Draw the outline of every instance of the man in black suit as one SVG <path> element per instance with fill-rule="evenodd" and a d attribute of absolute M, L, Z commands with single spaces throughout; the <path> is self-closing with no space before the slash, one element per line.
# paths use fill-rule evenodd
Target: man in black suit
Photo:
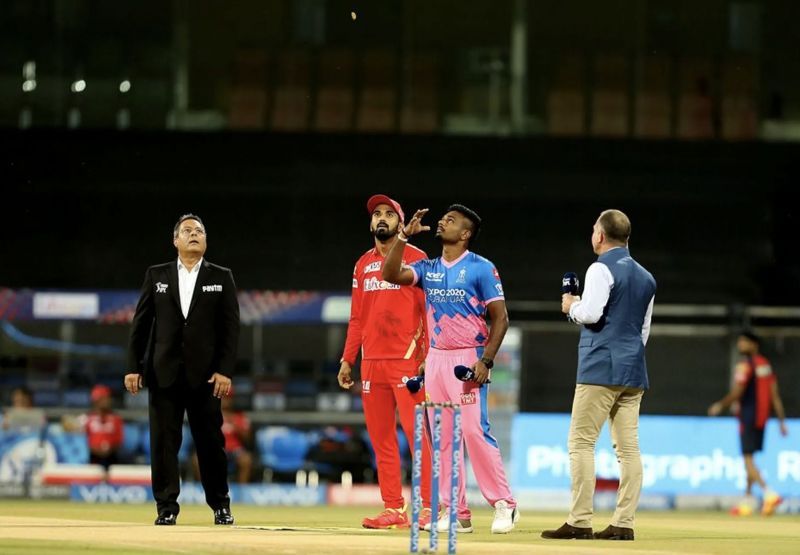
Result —
<path fill-rule="evenodd" d="M 173 243 L 178 252 L 177 260 L 148 268 L 132 324 L 128 362 L 129 371 L 124 380 L 126 389 L 135 396 L 146 383 L 149 392 L 152 486 L 158 513 L 155 525 L 174 525 L 180 508 L 177 499 L 180 491 L 178 454 L 182 439 L 182 423 L 186 412 L 194 441 L 207 503 L 214 510 L 214 524 L 228 525 L 234 522 L 230 507 L 220 399 L 230 393 L 232 374 L 236 359 L 240 321 L 235 285 L 231 270 L 210 263 L 202 258 L 207 248 L 205 227 L 198 216 L 187 214 L 180 218 L 174 228 Z"/>

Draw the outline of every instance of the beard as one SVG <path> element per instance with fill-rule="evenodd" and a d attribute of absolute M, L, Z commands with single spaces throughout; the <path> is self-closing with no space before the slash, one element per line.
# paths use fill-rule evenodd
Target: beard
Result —
<path fill-rule="evenodd" d="M 387 227 L 379 226 L 374 229 L 373 232 L 374 237 L 379 241 L 384 243 L 388 241 L 392 238 L 397 234 L 397 229 L 393 230 Z"/>
<path fill-rule="evenodd" d="M 446 239 L 442 231 L 437 230 L 435 234 L 435 239 L 442 243 L 443 244 L 451 244 L 455 242 L 456 241 Z"/>

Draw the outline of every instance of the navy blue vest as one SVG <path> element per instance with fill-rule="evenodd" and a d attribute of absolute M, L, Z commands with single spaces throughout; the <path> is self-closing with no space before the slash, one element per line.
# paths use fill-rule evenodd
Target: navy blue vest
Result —
<path fill-rule="evenodd" d="M 577 384 L 613 385 L 647 389 L 649 385 L 645 357 L 645 351 L 641 335 L 644 320 L 650 301 L 656 292 L 656 282 L 652 275 L 632 258 L 627 248 L 614 248 L 598 257 L 598 262 L 607 266 L 614 279 L 609 298 L 602 317 L 597 323 L 583 326 L 579 343 Z"/>

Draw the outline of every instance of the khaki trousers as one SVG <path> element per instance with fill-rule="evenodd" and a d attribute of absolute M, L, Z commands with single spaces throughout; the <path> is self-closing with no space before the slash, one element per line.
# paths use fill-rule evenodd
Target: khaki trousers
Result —
<path fill-rule="evenodd" d="M 567 523 L 575 527 L 592 528 L 593 500 L 596 479 L 594 462 L 596 442 L 605 420 L 609 419 L 612 442 L 619 462 L 621 474 L 616 509 L 610 524 L 620 527 L 633 528 L 635 511 L 638 505 L 642 482 L 642 467 L 638 437 L 639 409 L 643 393 L 643 389 L 620 386 L 609 386 L 578 384 L 575 389 L 568 443 L 572 489 L 572 504 Z"/>

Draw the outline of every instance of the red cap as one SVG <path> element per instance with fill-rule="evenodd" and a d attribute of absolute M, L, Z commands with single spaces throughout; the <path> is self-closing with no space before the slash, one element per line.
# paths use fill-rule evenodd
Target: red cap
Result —
<path fill-rule="evenodd" d="M 382 204 L 386 204 L 390 206 L 398 213 L 401 223 L 404 223 L 404 214 L 401 206 L 398 202 L 383 194 L 376 194 L 369 198 L 367 202 L 367 207 L 368 213 L 372 213 L 377 205 Z"/>
<path fill-rule="evenodd" d="M 92 390 L 90 395 L 92 402 L 95 402 L 102 398 L 107 397 L 111 397 L 112 393 L 110 388 L 105 385 L 95 385 Z"/>

